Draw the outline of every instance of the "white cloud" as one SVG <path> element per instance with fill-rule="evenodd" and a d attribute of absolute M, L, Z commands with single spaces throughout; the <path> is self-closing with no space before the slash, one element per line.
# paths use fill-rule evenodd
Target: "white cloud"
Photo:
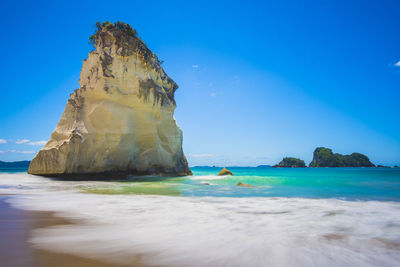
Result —
<path fill-rule="evenodd" d="M 216 93 L 214 92 L 213 92 L 209 95 L 212 97 L 216 97 Z"/>
<path fill-rule="evenodd" d="M 197 158 L 209 158 L 216 157 L 216 155 L 214 154 L 188 154 L 188 157 Z"/>
<path fill-rule="evenodd" d="M 0 139 L 0 144 L 4 144 L 7 143 L 7 140 L 3 139 Z"/>
<path fill-rule="evenodd" d="M 42 146 L 46 144 L 48 142 L 46 141 L 42 141 L 44 140 L 40 141 L 37 141 L 29 142 L 28 145 L 38 146 Z"/>
<path fill-rule="evenodd" d="M 19 139 L 14 143 L 18 144 L 22 144 L 27 143 L 31 140 L 27 139 Z"/>
<path fill-rule="evenodd" d="M 0 150 L 0 154 L 10 153 L 25 154 L 33 154 L 37 152 L 33 151 L 29 151 L 13 150 Z"/>
<path fill-rule="evenodd" d="M 191 68 L 195 69 L 199 68 L 199 65 L 196 64 L 191 66 L 193 67 Z"/>
<path fill-rule="evenodd" d="M 399 67 L 400 67 L 400 61 L 398 61 L 398 62 L 394 64 L 394 66 Z"/>
<path fill-rule="evenodd" d="M 14 143 L 19 144 L 23 144 L 35 146 L 42 146 L 46 144 L 48 142 L 43 140 L 39 141 L 32 141 L 29 139 L 19 139 Z"/>

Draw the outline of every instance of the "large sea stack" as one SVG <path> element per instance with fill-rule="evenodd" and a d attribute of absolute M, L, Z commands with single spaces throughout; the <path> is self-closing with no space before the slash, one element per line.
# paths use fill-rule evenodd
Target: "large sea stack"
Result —
<path fill-rule="evenodd" d="M 175 103 L 174 94 L 179 87 L 164 71 L 158 58 L 137 35 L 135 30 L 127 24 L 119 22 L 114 24 L 106 22 L 102 24 L 97 23 L 97 31 L 90 39 L 95 48 L 83 63 L 79 81 L 80 87 L 71 94 L 61 118 L 46 145 L 42 148 L 31 162 L 28 173 L 39 175 L 78 177 L 82 175 L 96 177 L 105 176 L 110 178 L 121 175 L 144 175 L 153 174 L 182 176 L 192 174 L 182 149 L 182 133 L 174 118 Z"/>

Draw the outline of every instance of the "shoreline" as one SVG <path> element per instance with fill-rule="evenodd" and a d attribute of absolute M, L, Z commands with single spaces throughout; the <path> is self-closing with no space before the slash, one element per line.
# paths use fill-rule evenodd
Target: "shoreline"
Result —
<path fill-rule="evenodd" d="M 53 212 L 41 211 L 28 211 L 12 207 L 6 200 L 14 195 L 0 195 L 0 262 L 6 266 L 11 267 L 30 266 L 51 267 L 55 266 L 60 267 L 67 267 L 71 266 L 78 267 L 110 267 L 133 266 L 145 266 L 140 263 L 140 256 L 137 257 L 137 262 L 132 263 L 132 265 L 110 263 L 95 259 L 64 253 L 59 253 L 47 250 L 36 248 L 29 241 L 33 231 L 36 229 L 62 225 L 71 225 L 77 223 L 65 218 L 57 216 Z"/>
<path fill-rule="evenodd" d="M 143 264 L 155 266 L 259 266 L 267 264 L 273 266 L 397 266 L 400 261 L 399 247 L 400 219 L 398 213 L 400 206 L 399 195 L 395 190 L 400 186 L 400 175 L 385 175 L 384 170 L 377 173 L 368 171 L 313 171 L 311 176 L 305 172 L 273 171 L 237 171 L 238 176 L 219 178 L 210 171 L 197 173 L 197 178 L 162 181 L 117 183 L 111 182 L 67 182 L 35 177 L 25 174 L 2 174 L 0 189 L 6 205 L 0 206 L 1 218 L 8 219 L 0 233 L 11 232 L 5 241 L 8 259 L 1 261 L 6 266 L 139 266 Z M 183 197 L 150 194 L 166 188 L 179 189 Z M 256 189 L 242 188 L 235 186 L 238 181 L 256 185 Z M 105 194 L 89 193 L 95 190 L 113 189 Z M 217 178 L 210 187 L 200 184 Z M 8 239 L 17 244 L 12 247 Z"/>

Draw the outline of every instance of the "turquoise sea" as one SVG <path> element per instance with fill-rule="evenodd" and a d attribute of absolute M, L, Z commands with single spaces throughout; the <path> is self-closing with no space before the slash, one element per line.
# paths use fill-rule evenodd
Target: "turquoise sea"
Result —
<path fill-rule="evenodd" d="M 128 266 L 133 255 L 146 255 L 144 263 L 150 266 L 342 266 L 400 266 L 400 168 L 270 168 L 230 167 L 235 176 L 216 176 L 222 168 L 204 167 L 193 167 L 193 176 L 181 177 L 138 177 L 117 181 L 67 181 L 28 175 L 24 169 L 0 170 L 0 193 L 12 196 L 6 199 L 13 207 L 29 210 L 50 211 L 79 223 L 71 225 L 36 229 L 28 241 L 36 247 L 61 253 L 73 254 Z M 249 184 L 255 187 L 238 187 L 237 182 Z"/>
<path fill-rule="evenodd" d="M 352 200 L 387 200 L 400 201 L 400 168 L 265 168 L 237 167 L 229 169 L 236 175 L 220 179 L 210 180 L 210 184 L 214 185 L 217 189 L 215 193 L 214 188 L 199 191 L 195 189 L 191 190 L 185 190 L 185 194 L 194 195 L 204 195 L 240 197 L 248 196 L 271 197 L 295 197 L 318 198 L 336 198 Z M 197 167 L 199 168 L 191 168 L 195 176 L 199 176 L 200 180 L 207 180 L 200 177 L 211 177 L 217 173 L 221 169 L 217 168 L 209 168 Z M 239 182 L 246 183 L 256 186 L 251 190 L 244 190 L 235 186 Z M 232 190 L 226 190 L 227 185 Z"/>
<path fill-rule="evenodd" d="M 88 188 L 95 193 L 114 194 L 143 194 L 192 196 L 201 197 L 207 196 L 220 197 L 292 197 L 315 198 L 335 198 L 349 200 L 375 200 L 400 201 L 400 168 L 282 168 L 232 167 L 228 168 L 234 173 L 234 176 L 217 176 L 221 167 L 192 167 L 193 177 L 143 177 L 105 183 Z M 25 168 L 17 169 L 0 169 L 0 172 L 13 173 L 27 172 Z M 253 188 L 246 188 L 235 186 L 239 182 L 253 185 Z"/>

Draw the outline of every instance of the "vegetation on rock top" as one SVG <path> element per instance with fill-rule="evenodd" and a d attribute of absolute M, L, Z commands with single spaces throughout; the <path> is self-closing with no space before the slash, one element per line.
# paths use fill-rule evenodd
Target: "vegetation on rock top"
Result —
<path fill-rule="evenodd" d="M 299 168 L 306 167 L 305 161 L 298 158 L 290 157 L 285 157 L 279 164 L 272 166 L 275 167 L 293 168 Z"/>
<path fill-rule="evenodd" d="M 314 152 L 313 159 L 309 166 L 312 167 L 375 167 L 374 163 L 371 163 L 368 157 L 360 153 L 353 153 L 350 155 L 344 155 L 336 153 L 333 153 L 331 149 L 323 147 L 317 147 Z"/>
<path fill-rule="evenodd" d="M 96 25 L 96 29 L 94 33 L 89 38 L 89 44 L 96 46 L 98 42 L 99 38 L 101 38 L 102 32 L 106 31 L 110 31 L 119 37 L 118 43 L 123 45 L 124 49 L 122 51 L 123 56 L 131 54 L 132 51 L 139 51 L 144 56 L 145 60 L 151 62 L 151 63 L 156 62 L 155 68 L 160 65 L 165 61 L 159 59 L 158 56 L 149 49 L 147 47 L 143 41 L 138 35 L 137 29 L 132 28 L 129 24 L 118 21 L 114 23 L 107 21 L 102 23 L 98 21 L 95 25 Z"/>
<path fill-rule="evenodd" d="M 102 23 L 98 21 L 95 23 L 97 29 L 96 29 L 95 33 L 90 36 L 89 39 L 89 44 L 91 44 L 95 45 L 96 43 L 96 39 L 97 35 L 103 28 L 106 29 L 116 28 L 127 33 L 129 35 L 133 37 L 138 37 L 138 34 L 135 28 L 134 30 L 129 24 L 125 23 L 119 21 L 115 23 L 113 23 L 106 21 Z"/>

